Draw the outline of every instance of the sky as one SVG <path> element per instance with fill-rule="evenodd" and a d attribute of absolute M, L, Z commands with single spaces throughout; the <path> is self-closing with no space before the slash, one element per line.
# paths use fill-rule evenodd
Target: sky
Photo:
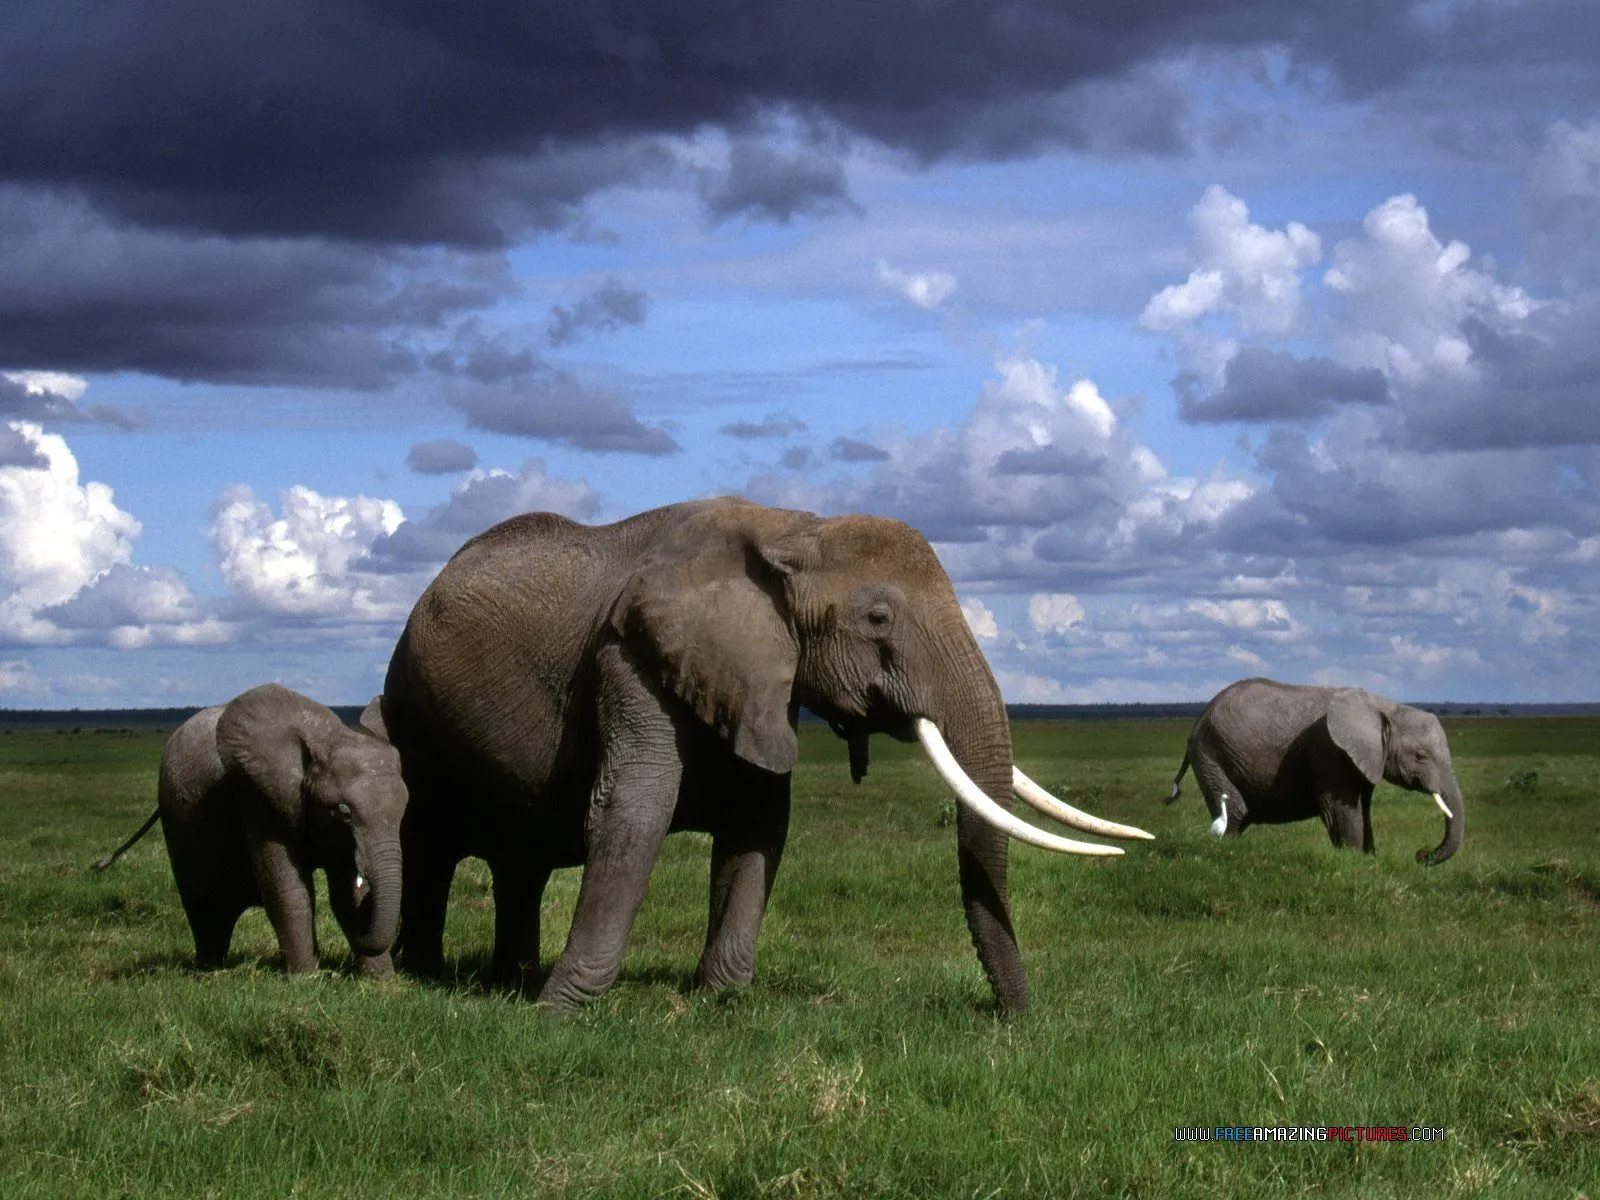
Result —
<path fill-rule="evenodd" d="M 1600 700 L 1600 7 L 1587 0 L 950 0 L 428 4 L 416 0 L 11 0 L 0 11 L 0 708 L 134 707 L 212 704 L 271 679 L 333 704 L 372 697 L 412 602 L 462 541 L 513 513 L 545 509 L 600 523 L 665 503 L 723 492 L 826 514 L 870 512 L 908 520 L 932 540 L 1009 701 L 1054 703 L 1198 701 L 1246 675 L 1370 689 L 1407 700 L 1527 702 Z"/>

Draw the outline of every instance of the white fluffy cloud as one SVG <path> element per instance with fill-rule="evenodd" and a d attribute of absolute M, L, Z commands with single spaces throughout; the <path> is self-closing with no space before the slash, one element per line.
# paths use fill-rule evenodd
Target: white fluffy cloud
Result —
<path fill-rule="evenodd" d="M 1209 188 L 1190 216 L 1196 264 L 1187 281 L 1166 287 L 1149 301 L 1140 320 L 1147 328 L 1169 332 L 1225 309 L 1235 315 L 1247 331 L 1283 332 L 1295 326 L 1301 308 L 1301 271 L 1321 260 L 1321 238 L 1299 222 L 1292 222 L 1277 232 L 1250 222 L 1247 205 L 1218 184 Z"/>
<path fill-rule="evenodd" d="M 1537 305 L 1522 289 L 1499 284 L 1489 272 L 1472 266 L 1470 247 L 1458 240 L 1442 243 L 1431 229 L 1427 212 L 1412 195 L 1398 195 L 1373 208 L 1363 220 L 1363 236 L 1340 242 L 1324 281 L 1347 305 L 1349 326 L 1337 345 L 1345 365 L 1376 366 L 1404 385 L 1435 379 L 1471 377 L 1473 349 L 1465 328 L 1473 320 L 1496 330 L 1526 319 Z"/>
<path fill-rule="evenodd" d="M 399 580 L 359 572 L 353 569 L 378 537 L 394 533 L 405 517 L 394 501 L 364 497 L 326 496 L 297 484 L 280 492 L 281 516 L 275 516 L 268 504 L 257 500 L 250 488 L 239 484 L 226 490 L 214 505 L 211 536 L 223 579 L 236 596 L 257 613 L 282 617 L 337 618 L 364 621 L 403 619 L 415 595 Z"/>
<path fill-rule="evenodd" d="M 13 372 L 0 372 L 0 376 L 21 387 L 30 395 L 55 395 L 74 402 L 80 399 L 87 390 L 87 381 L 81 377 L 62 372 L 29 370 Z"/>
<path fill-rule="evenodd" d="M 878 281 L 918 307 L 930 311 L 937 308 L 955 292 L 957 285 L 956 276 L 946 272 L 910 272 L 893 267 L 880 258 L 876 265 Z"/>
<path fill-rule="evenodd" d="M 1033 594 L 1028 603 L 1028 616 L 1033 629 L 1041 634 L 1050 633 L 1060 634 L 1065 633 L 1083 621 L 1085 612 L 1077 597 L 1069 593 Z"/>
<path fill-rule="evenodd" d="M 994 614 L 978 597 L 961 602 L 961 611 L 975 637 L 982 641 L 993 641 L 999 637 L 999 628 Z"/>
<path fill-rule="evenodd" d="M 1251 630 L 1265 628 L 1289 629 L 1294 624 L 1283 601 L 1238 598 L 1225 600 L 1203 599 L 1192 601 L 1187 606 L 1189 611 L 1225 627 L 1236 630 Z"/>
<path fill-rule="evenodd" d="M 102 482 L 80 482 L 77 461 L 64 439 L 23 421 L 7 426 L 43 465 L 0 465 L 0 637 L 23 642 L 58 640 L 54 626 L 36 616 L 40 609 L 65 602 L 113 566 L 130 560 L 141 522 L 115 505 L 113 490 Z"/>

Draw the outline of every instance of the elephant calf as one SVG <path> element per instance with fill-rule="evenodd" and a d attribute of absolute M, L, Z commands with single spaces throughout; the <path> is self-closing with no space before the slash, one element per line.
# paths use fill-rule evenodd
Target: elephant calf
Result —
<path fill-rule="evenodd" d="M 364 975 L 391 975 L 389 950 L 399 921 L 401 868 L 399 830 L 407 799 L 398 753 L 374 731 L 349 729 L 328 708 L 275 683 L 246 691 L 227 705 L 202 710 L 182 725 L 166 743 L 160 768 L 157 810 L 127 842 L 94 866 L 104 871 L 160 818 L 179 893 L 194 937 L 200 966 L 218 966 L 226 959 L 237 918 L 251 905 L 265 906 L 290 973 L 311 972 L 319 965 L 314 923 L 313 870 L 326 871 L 332 908 Z"/>
<path fill-rule="evenodd" d="M 1444 838 L 1439 847 L 1417 851 L 1417 861 L 1430 865 L 1445 861 L 1459 849 L 1464 835 L 1464 806 L 1443 727 L 1435 715 L 1359 689 L 1298 686 L 1255 677 L 1232 684 L 1212 699 L 1192 730 L 1167 803 L 1178 800 L 1181 777 L 1192 764 L 1218 836 L 1239 834 L 1252 823 L 1283 823 L 1320 817 L 1334 845 L 1374 851 L 1369 809 L 1375 784 L 1381 779 L 1406 789 L 1429 793 L 1447 818 Z"/>

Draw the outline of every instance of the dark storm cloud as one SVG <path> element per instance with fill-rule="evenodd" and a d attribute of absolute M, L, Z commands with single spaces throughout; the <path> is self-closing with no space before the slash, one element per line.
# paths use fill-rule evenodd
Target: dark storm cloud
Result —
<path fill-rule="evenodd" d="M 270 238 L 231 239 L 129 227 L 108 221 L 80 198 L 0 186 L 0 364 L 83 372 L 136 370 L 187 381 L 375 387 L 417 368 L 405 338 L 436 329 L 448 318 L 490 303 L 510 291 L 509 274 L 498 256 Z"/>
<path fill-rule="evenodd" d="M 1381 405 L 1391 401 L 1386 377 L 1376 368 L 1344 368 L 1323 357 L 1300 359 L 1288 353 L 1246 347 L 1228 363 L 1222 388 L 1209 395 L 1201 394 L 1199 380 L 1186 372 L 1173 381 L 1182 420 L 1194 423 L 1303 419 L 1325 416 L 1346 404 Z"/>
<path fill-rule="evenodd" d="M 626 398 L 606 390 L 588 386 L 569 371 L 551 365 L 526 346 L 519 346 L 505 334 L 483 332 L 476 320 L 458 325 L 450 345 L 428 354 L 426 366 L 444 378 L 447 402 L 465 414 L 471 427 L 491 432 L 562 442 L 586 450 L 659 456 L 678 452 L 680 447 L 666 431 L 639 422 Z"/>
<path fill-rule="evenodd" d="M 49 460 L 39 449 L 36 443 L 25 436 L 8 423 L 0 422 L 0 468 L 17 467 L 28 469 L 46 469 L 50 466 Z"/>
<path fill-rule="evenodd" d="M 730 423 L 719 427 L 719 432 L 740 439 L 753 439 L 784 438 L 807 430 L 807 424 L 788 413 L 770 413 L 759 422 L 741 421 Z"/>
<path fill-rule="evenodd" d="M 997 160 L 1060 144 L 1093 153 L 1170 153 L 1183 149 L 1192 100 L 1163 68 L 1209 48 L 1283 46 L 1292 65 L 1359 93 L 1411 84 L 1449 95 L 1448 72 L 1480 80 L 1497 67 L 1556 80 L 1569 108 L 1594 93 L 1600 7 L 1572 0 L 1516 5 L 1462 4 L 1416 17 L 1392 0 L 1309 6 L 1298 0 L 978 0 L 930 6 L 919 0 L 751 4 L 743 0 L 655 0 L 601 7 L 531 0 L 442 5 L 416 0 L 272 0 L 223 6 L 190 0 L 12 0 L 0 8 L 0 363 L 86 371 L 135 370 L 183 380 L 376 387 L 420 370 L 418 341 L 502 296 L 509 278 L 493 252 L 544 232 L 584 229 L 587 198 L 611 186 L 673 182 L 698 186 L 710 216 L 782 220 L 851 206 L 840 156 L 855 138 L 872 139 L 924 164 L 951 157 Z M 726 163 L 692 167 L 668 138 L 725 134 Z M 584 328 L 581 306 L 551 328 L 557 341 Z"/>
<path fill-rule="evenodd" d="M 136 427 L 137 421 L 131 414 L 112 406 L 98 404 L 80 407 L 70 399 L 50 391 L 30 390 L 26 385 L 0 375 L 0 421 L 21 420 L 45 424 L 95 422 L 127 429 Z M 6 433 L 16 434 L 6 425 Z"/>
<path fill-rule="evenodd" d="M 1592 297 L 1581 303 L 1552 305 L 1530 317 L 1525 326 L 1498 330 L 1479 320 L 1466 321 L 1461 330 L 1471 348 L 1475 378 L 1432 382 L 1405 399 L 1408 432 L 1424 446 L 1464 450 L 1492 448 L 1600 446 L 1600 354 L 1593 331 L 1600 326 L 1600 298 Z"/>
<path fill-rule="evenodd" d="M 874 138 L 930 161 L 953 153 L 1004 158 L 1053 142 L 1096 148 L 1099 124 L 1122 123 L 1128 148 L 1170 149 L 1179 144 L 1177 108 L 1147 83 L 1118 92 L 1145 64 L 1197 48 L 1283 44 L 1300 65 L 1329 67 L 1357 91 L 1374 90 L 1441 63 L 1593 61 L 1593 5 L 1473 6 L 1423 22 L 1390 0 L 1310 7 L 1296 0 L 1104 0 L 1068 5 L 1042 0 L 927 5 L 916 0 L 791 4 L 666 0 L 601 8 L 563 3 L 496 0 L 465 6 L 406 1 L 290 0 L 219 6 L 184 0 L 11 0 L 0 23 L 0 177 L 74 187 L 133 220 L 238 233 L 322 234 L 393 242 L 497 243 L 566 222 L 589 192 L 662 169 L 653 137 L 717 126 L 739 132 L 778 110 Z M 737 144 L 729 185 L 708 195 L 716 211 L 794 212 L 793 200 L 841 195 L 821 151 L 785 158 L 758 144 Z"/>
<path fill-rule="evenodd" d="M 454 439 L 446 438 L 411 445 L 404 462 L 408 468 L 419 474 L 448 474 L 471 470 L 478 464 L 478 456 L 471 447 Z"/>
<path fill-rule="evenodd" d="M 1051 444 L 1027 449 L 1009 449 L 1001 453 L 996 461 L 995 470 L 998 475 L 1026 476 L 1031 475 L 1084 475 L 1094 471 L 1104 462 L 1104 456 Z"/>
<path fill-rule="evenodd" d="M 1530 449 L 1441 452 L 1419 455 L 1395 448 L 1393 437 L 1346 446 L 1312 443 L 1298 433 L 1275 429 L 1258 454 L 1261 465 L 1273 473 L 1272 499 L 1300 525 L 1301 535 L 1315 534 L 1334 544 L 1378 547 L 1420 544 L 1516 529 L 1577 528 L 1593 532 L 1596 517 L 1587 498 L 1577 495 L 1546 455 Z"/>
<path fill-rule="evenodd" d="M 598 509 L 599 497 L 587 483 L 553 478 L 546 473 L 544 461 L 532 458 L 516 473 L 497 470 L 473 477 L 456 488 L 449 500 L 430 509 L 422 518 L 405 520 L 390 534 L 378 536 L 361 566 L 377 573 L 406 573 L 444 563 L 468 539 L 511 516 L 532 511 L 553 511 L 577 519 L 590 519 Z"/>
<path fill-rule="evenodd" d="M 831 461 L 850 463 L 877 462 L 885 462 L 891 459 L 889 452 L 872 443 L 841 436 L 834 439 L 829 445 L 828 450 Z"/>
<path fill-rule="evenodd" d="M 595 291 L 581 298 L 570 308 L 560 305 L 552 306 L 547 336 L 549 343 L 554 346 L 567 344 L 595 332 L 613 332 L 625 326 L 639 326 L 645 321 L 648 308 L 648 297 L 642 292 L 628 287 L 613 279 L 608 279 Z"/>
<path fill-rule="evenodd" d="M 731 147 L 726 170 L 703 180 L 701 193 L 708 212 L 719 221 L 743 214 L 785 223 L 802 213 L 820 213 L 856 207 L 849 197 L 842 166 L 836 158 L 811 149 L 783 151 L 749 137 L 736 139 Z"/>
<path fill-rule="evenodd" d="M 542 364 L 519 379 L 497 384 L 462 384 L 451 391 L 449 401 L 467 416 L 469 426 L 489 432 L 560 442 L 585 450 L 660 456 L 679 452 L 681 448 L 667 431 L 640 423 L 625 399 L 602 389 L 588 387 L 567 371 Z"/>

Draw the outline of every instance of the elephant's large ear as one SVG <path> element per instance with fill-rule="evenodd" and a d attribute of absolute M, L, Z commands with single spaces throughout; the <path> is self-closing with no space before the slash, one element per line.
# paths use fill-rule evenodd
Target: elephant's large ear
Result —
<path fill-rule="evenodd" d="M 1329 701 L 1326 718 L 1329 733 L 1334 743 L 1346 753 L 1356 767 L 1369 782 L 1376 784 L 1382 779 L 1384 760 L 1384 719 L 1371 694 L 1361 689 L 1343 689 L 1334 693 Z"/>
<path fill-rule="evenodd" d="M 305 782 L 343 726 L 331 711 L 302 695 L 275 683 L 248 690 L 225 706 L 218 720 L 216 733 L 218 753 L 225 768 L 244 777 L 284 816 L 297 821 Z"/>
<path fill-rule="evenodd" d="M 662 685 L 683 700 L 699 718 L 729 742 L 737 756 L 770 772 L 789 772 L 798 758 L 798 745 L 790 719 L 790 705 L 800 649 L 792 617 L 793 575 L 815 556 L 819 519 L 810 514 L 731 503 L 704 509 L 685 520 L 650 551 L 623 589 L 611 613 L 611 626 L 634 651 L 657 668 Z"/>

